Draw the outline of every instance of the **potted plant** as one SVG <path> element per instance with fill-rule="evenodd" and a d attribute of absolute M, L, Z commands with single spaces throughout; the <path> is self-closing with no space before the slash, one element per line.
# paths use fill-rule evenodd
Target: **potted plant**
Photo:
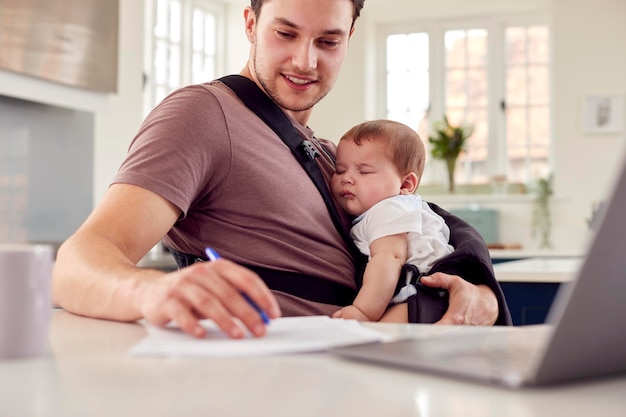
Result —
<path fill-rule="evenodd" d="M 552 220 L 550 208 L 550 201 L 553 194 L 553 175 L 551 172 L 547 177 L 541 178 L 537 181 L 534 191 L 536 195 L 532 219 L 532 237 L 539 235 L 540 241 L 540 248 L 552 248 L 551 233 Z"/>
<path fill-rule="evenodd" d="M 448 191 L 453 194 L 455 190 L 454 177 L 457 159 L 461 153 L 465 150 L 467 139 L 471 136 L 474 131 L 474 127 L 461 125 L 455 126 L 449 123 L 447 116 L 444 116 L 443 120 L 434 123 L 433 128 L 436 133 L 428 138 L 431 145 L 431 154 L 435 159 L 439 159 L 445 161 L 448 174 Z"/>

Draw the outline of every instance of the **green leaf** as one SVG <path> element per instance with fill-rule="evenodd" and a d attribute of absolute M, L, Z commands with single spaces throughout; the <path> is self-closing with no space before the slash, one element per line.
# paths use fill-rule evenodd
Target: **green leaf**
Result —
<path fill-rule="evenodd" d="M 436 159 L 441 159 L 445 160 L 458 158 L 461 152 L 465 151 L 467 140 L 474 132 L 474 126 L 455 126 L 450 124 L 446 115 L 443 119 L 433 123 L 434 135 L 429 136 L 429 142 L 431 145 L 431 155 Z"/>

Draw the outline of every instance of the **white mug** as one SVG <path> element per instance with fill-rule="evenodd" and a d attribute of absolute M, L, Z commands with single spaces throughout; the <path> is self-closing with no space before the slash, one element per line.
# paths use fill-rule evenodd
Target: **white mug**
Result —
<path fill-rule="evenodd" d="M 48 350 L 48 333 L 52 310 L 50 282 L 53 259 L 53 248 L 46 245 L 32 244 L 0 243 L 0 359 L 19 358 L 43 355 Z"/>

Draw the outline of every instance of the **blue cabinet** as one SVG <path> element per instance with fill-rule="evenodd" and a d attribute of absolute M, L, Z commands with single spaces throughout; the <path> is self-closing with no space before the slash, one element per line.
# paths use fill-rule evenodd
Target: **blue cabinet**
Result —
<path fill-rule="evenodd" d="M 500 281 L 499 283 L 503 291 L 512 316 L 513 325 L 521 325 L 540 324 L 545 323 L 546 318 L 561 284 L 560 282 L 540 282 Z M 495 258 L 491 260 L 495 264 L 512 261 L 520 260 L 520 258 Z"/>
<path fill-rule="evenodd" d="M 540 324 L 545 322 L 549 310 L 553 302 L 561 283 L 534 283 L 512 282 L 501 282 L 500 285 L 503 290 L 507 303 L 509 307 L 514 325 L 519 325 Z"/>

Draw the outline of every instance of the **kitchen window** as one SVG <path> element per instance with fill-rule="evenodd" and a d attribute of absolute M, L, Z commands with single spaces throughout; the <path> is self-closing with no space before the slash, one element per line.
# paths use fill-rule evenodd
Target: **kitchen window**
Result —
<path fill-rule="evenodd" d="M 148 0 L 147 5 L 146 27 L 147 33 L 146 63 L 150 66 L 146 69 L 145 92 L 145 113 L 149 111 L 172 91 L 183 86 L 213 80 L 221 69 L 223 44 L 224 9 L 221 2 L 206 0 Z"/>
<path fill-rule="evenodd" d="M 525 184 L 547 176 L 550 170 L 550 43 L 548 26 L 541 17 L 533 17 L 515 21 L 504 18 L 453 22 L 441 21 L 401 28 L 389 27 L 380 32 L 386 64 L 379 80 L 385 86 L 386 96 L 379 111 L 385 117 L 405 123 L 417 130 L 428 148 L 428 136 L 432 123 L 446 116 L 452 124 L 472 124 L 475 129 L 467 144 L 466 150 L 459 159 L 456 171 L 456 183 L 470 186 L 502 181 Z M 428 153 L 428 161 L 422 184 L 436 184 L 445 182 L 446 171 L 443 162 L 431 158 Z"/>

